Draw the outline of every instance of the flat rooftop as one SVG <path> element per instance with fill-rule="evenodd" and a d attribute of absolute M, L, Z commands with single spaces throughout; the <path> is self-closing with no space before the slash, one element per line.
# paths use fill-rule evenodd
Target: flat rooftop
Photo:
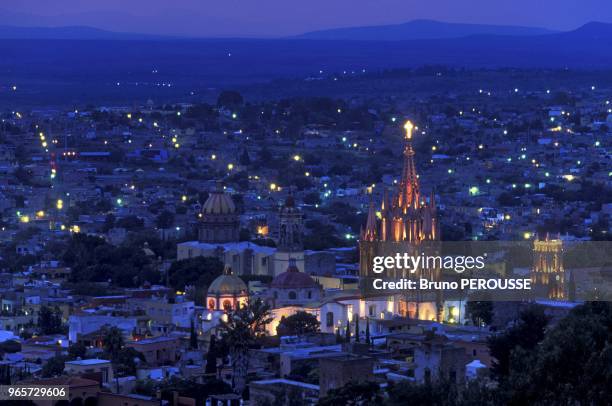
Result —
<path fill-rule="evenodd" d="M 87 366 L 99 364 L 109 363 L 111 362 L 110 360 L 100 359 L 84 359 L 82 360 L 66 361 L 65 364 L 76 365 Z"/>

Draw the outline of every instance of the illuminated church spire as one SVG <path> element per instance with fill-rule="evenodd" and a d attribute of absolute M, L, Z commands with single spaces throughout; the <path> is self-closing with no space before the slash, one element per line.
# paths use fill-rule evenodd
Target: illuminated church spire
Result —
<path fill-rule="evenodd" d="M 382 201 L 380 207 L 380 212 L 376 212 L 371 201 L 368 211 L 367 219 L 361 231 L 359 246 L 359 275 L 366 280 L 372 276 L 372 265 L 376 257 L 388 255 L 389 245 L 380 243 L 390 242 L 401 243 L 402 250 L 419 254 L 420 250 L 437 244 L 421 244 L 430 241 L 439 241 L 440 237 L 437 204 L 435 193 L 432 189 L 430 196 L 424 196 L 422 201 L 419 180 L 416 169 L 415 154 L 412 143 L 414 125 L 408 120 L 404 126 L 405 130 L 403 160 L 403 169 L 395 193 L 388 193 L 387 188 L 383 185 Z M 419 313 L 418 303 L 423 299 L 417 295 L 409 298 L 405 296 L 399 300 L 400 306 L 400 314 L 407 315 L 413 311 L 412 317 L 424 317 L 429 319 L 432 317 Z M 435 292 L 436 312 L 435 318 L 441 321 L 442 313 L 442 301 L 440 292 Z M 440 278 L 439 268 L 423 270 L 431 280 L 436 280 Z M 415 275 L 410 277 L 419 277 Z"/>
<path fill-rule="evenodd" d="M 373 201 L 370 197 L 370 203 L 369 207 L 367 220 L 365 229 L 362 234 L 362 239 L 369 241 L 373 241 L 377 239 L 378 234 L 377 229 L 377 221 L 376 214 Z"/>
<path fill-rule="evenodd" d="M 410 121 L 407 121 L 404 126 L 405 131 L 406 129 L 404 152 L 404 164 L 402 172 L 402 176 L 399 185 L 396 201 L 396 206 L 401 209 L 405 213 L 408 208 L 418 208 L 419 202 L 419 182 L 414 159 L 415 152 L 412 146 L 412 134 L 414 127 Z"/>
<path fill-rule="evenodd" d="M 396 191 L 391 200 L 385 188 L 382 201 L 380 208 L 380 213 L 376 213 L 371 203 L 368 213 L 367 221 L 361 232 L 361 239 L 363 243 L 378 241 L 406 241 L 417 244 L 424 240 L 439 240 L 439 226 L 437 216 L 437 205 L 434 192 L 432 191 L 428 201 L 421 201 L 421 194 L 419 180 L 416 169 L 415 154 L 412 143 L 414 125 L 408 120 L 404 126 L 405 131 L 403 166 L 401 178 Z"/>

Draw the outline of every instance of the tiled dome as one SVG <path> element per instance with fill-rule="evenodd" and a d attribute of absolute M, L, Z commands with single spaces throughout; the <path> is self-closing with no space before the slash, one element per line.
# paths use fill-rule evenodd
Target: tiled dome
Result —
<path fill-rule="evenodd" d="M 210 195 L 204 204 L 201 211 L 205 214 L 231 214 L 235 213 L 236 209 L 235 205 L 231 197 L 225 193 L 220 183 L 218 183 L 216 188 Z"/>
<path fill-rule="evenodd" d="M 236 295 L 238 296 L 247 294 L 248 288 L 242 279 L 237 276 L 233 275 L 230 267 L 226 265 L 222 275 L 216 278 L 211 284 L 208 289 L 208 295 Z"/>
<path fill-rule="evenodd" d="M 294 259 L 291 259 L 288 269 L 274 278 L 271 284 L 271 288 L 284 289 L 291 289 L 312 288 L 317 286 L 316 282 L 307 274 L 300 271 L 297 267 Z"/>

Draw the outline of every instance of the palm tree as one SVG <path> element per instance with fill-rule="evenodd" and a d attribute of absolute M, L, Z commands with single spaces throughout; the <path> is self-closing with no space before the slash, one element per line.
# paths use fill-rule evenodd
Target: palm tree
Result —
<path fill-rule="evenodd" d="M 345 340 L 348 344 L 351 340 L 350 328 L 349 321 L 347 320 L 345 332 Z"/>
<path fill-rule="evenodd" d="M 222 337 L 228 346 L 233 370 L 234 391 L 241 395 L 246 387 L 246 380 L 249 360 L 248 355 L 248 351 L 255 342 L 256 337 L 261 336 L 265 334 L 265 326 L 274 319 L 270 316 L 270 307 L 259 298 L 253 301 L 248 301 L 246 305 L 238 308 L 229 310 L 226 314 L 226 319 L 222 320 L 220 328 L 222 332 Z"/>
<path fill-rule="evenodd" d="M 198 343 L 197 334 L 196 334 L 194 321 L 192 318 L 190 326 L 190 345 L 191 349 L 197 349 L 198 347 Z"/>
<path fill-rule="evenodd" d="M 104 349 L 110 356 L 112 360 L 115 360 L 120 352 L 124 345 L 124 341 L 122 331 L 118 327 L 114 326 L 109 328 L 106 325 L 103 329 L 103 345 Z"/>

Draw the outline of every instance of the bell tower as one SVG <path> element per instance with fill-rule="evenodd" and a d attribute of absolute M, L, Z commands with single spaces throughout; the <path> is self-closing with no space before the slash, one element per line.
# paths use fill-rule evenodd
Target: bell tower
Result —
<path fill-rule="evenodd" d="M 289 266 L 294 259 L 296 267 L 304 273 L 303 224 L 302 212 L 296 206 L 294 196 L 290 193 L 285 202 L 279 210 L 278 218 L 279 216 L 277 251 L 274 257 L 275 262 L 274 267 L 274 276 L 284 272 Z"/>

